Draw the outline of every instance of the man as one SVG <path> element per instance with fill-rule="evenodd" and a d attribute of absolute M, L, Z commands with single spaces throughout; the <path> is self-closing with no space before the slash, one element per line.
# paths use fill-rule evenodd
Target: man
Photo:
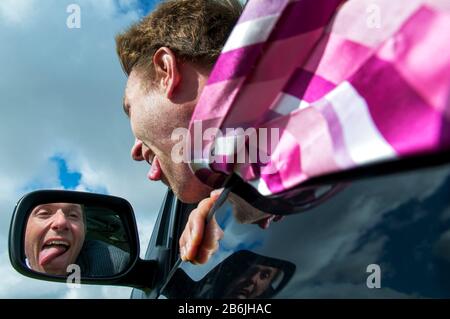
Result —
<path fill-rule="evenodd" d="M 170 299 L 184 299 L 188 298 L 213 299 L 242 299 L 271 298 L 282 289 L 291 279 L 295 271 L 295 265 L 288 261 L 260 255 L 248 250 L 240 250 L 233 253 L 217 264 L 210 270 L 199 280 L 194 280 L 182 269 L 177 269 L 174 274 L 170 282 L 161 293 L 166 297 Z"/>
<path fill-rule="evenodd" d="M 160 180 L 172 188 L 177 197 L 183 202 L 195 203 L 208 196 L 212 189 L 199 181 L 191 171 L 187 163 L 175 163 L 171 158 L 171 151 L 176 142 L 171 140 L 172 132 L 178 128 L 187 128 L 193 112 L 213 65 L 241 12 L 241 7 L 238 1 L 194 0 L 165 1 L 150 15 L 116 38 L 118 55 L 124 70 L 129 77 L 124 96 L 124 110 L 130 119 L 132 131 L 137 139 L 132 149 L 132 157 L 136 160 L 145 160 L 152 165 L 147 177 L 155 181 Z"/>
<path fill-rule="evenodd" d="M 131 151 L 132 158 L 137 161 L 147 161 L 151 166 L 147 176 L 152 181 L 160 180 L 171 188 L 180 200 L 187 203 L 199 203 L 198 208 L 191 213 L 187 226 L 180 240 L 181 254 L 183 260 L 204 263 L 217 248 L 222 232 L 214 219 L 204 231 L 204 221 L 215 200 L 219 197 L 220 191 L 210 194 L 213 189 L 200 181 L 185 162 L 177 163 L 172 160 L 171 155 L 172 149 L 177 142 L 170 139 L 174 130 L 180 128 L 188 128 L 193 112 L 213 66 L 242 11 L 242 6 L 238 0 L 174 0 L 161 3 L 151 14 L 116 37 L 117 51 L 122 67 L 128 76 L 123 105 L 125 112 L 130 118 L 131 128 L 136 139 Z M 235 198 L 234 202 L 235 208 L 247 214 L 247 221 L 252 222 L 268 216 Z M 268 219 L 262 223 L 269 223 Z"/>
<path fill-rule="evenodd" d="M 30 268 L 39 272 L 55 275 L 67 275 L 67 265 L 74 264 L 79 255 L 84 243 L 86 230 L 82 209 L 80 205 L 68 203 L 51 203 L 36 206 L 31 213 L 27 222 L 25 237 L 25 254 Z"/>
<path fill-rule="evenodd" d="M 264 265 L 254 264 L 243 273 L 230 282 L 223 296 L 226 299 L 251 299 L 268 297 L 273 291 L 272 284 L 280 273 L 280 269 L 273 267 Z"/>
<path fill-rule="evenodd" d="M 52 275 L 66 276 L 68 266 L 72 264 L 79 265 L 82 277 L 113 276 L 121 272 L 129 264 L 129 253 L 114 246 L 98 240 L 86 240 L 87 225 L 85 211 L 81 205 L 70 203 L 49 203 L 39 205 L 32 210 L 27 222 L 25 234 L 25 252 L 28 266 L 35 271 Z"/>

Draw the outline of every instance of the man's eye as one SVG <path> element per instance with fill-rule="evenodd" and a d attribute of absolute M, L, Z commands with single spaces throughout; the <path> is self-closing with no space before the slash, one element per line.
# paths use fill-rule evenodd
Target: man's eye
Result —
<path fill-rule="evenodd" d="M 270 272 L 268 271 L 263 271 L 260 276 L 261 279 L 266 279 L 270 277 Z"/>
<path fill-rule="evenodd" d="M 69 217 L 73 219 L 79 219 L 80 217 L 78 213 L 74 212 L 73 213 L 69 213 Z"/>
<path fill-rule="evenodd" d="M 41 210 L 39 211 L 35 214 L 37 217 L 44 218 L 48 217 L 52 214 L 48 211 L 44 210 Z"/>

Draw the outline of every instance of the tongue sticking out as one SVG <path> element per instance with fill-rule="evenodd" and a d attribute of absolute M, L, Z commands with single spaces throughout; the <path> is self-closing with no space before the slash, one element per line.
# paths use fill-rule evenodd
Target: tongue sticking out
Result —
<path fill-rule="evenodd" d="M 161 169 L 159 161 L 157 157 L 155 156 L 152 162 L 151 167 L 147 175 L 150 180 L 157 181 L 161 179 Z"/>
<path fill-rule="evenodd" d="M 39 263 L 42 267 L 46 265 L 54 259 L 59 256 L 65 253 L 67 249 L 63 247 L 59 246 L 54 246 L 46 248 L 45 248 L 40 252 L 39 257 Z"/>

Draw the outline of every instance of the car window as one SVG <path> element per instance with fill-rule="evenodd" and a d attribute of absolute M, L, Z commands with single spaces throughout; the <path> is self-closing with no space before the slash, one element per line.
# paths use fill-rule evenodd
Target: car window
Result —
<path fill-rule="evenodd" d="M 219 250 L 207 264 L 198 266 L 183 262 L 162 295 L 169 298 L 201 298 L 205 297 L 226 298 L 373 298 L 388 297 L 409 298 L 413 297 L 436 298 L 449 298 L 450 292 L 450 165 L 363 180 L 349 184 L 333 197 L 320 205 L 306 212 L 285 217 L 265 230 L 254 224 L 243 224 L 238 221 L 230 205 L 224 205 L 216 214 L 216 219 L 225 232 Z M 224 287 L 225 282 L 234 287 Z"/>

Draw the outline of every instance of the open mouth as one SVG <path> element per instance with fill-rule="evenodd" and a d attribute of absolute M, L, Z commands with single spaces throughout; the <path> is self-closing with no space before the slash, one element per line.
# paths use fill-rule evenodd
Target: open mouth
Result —
<path fill-rule="evenodd" d="M 70 244 L 67 240 L 61 239 L 48 239 L 44 244 L 39 255 L 39 263 L 42 267 L 48 264 L 56 258 L 61 256 L 67 252 L 70 248 Z"/>

